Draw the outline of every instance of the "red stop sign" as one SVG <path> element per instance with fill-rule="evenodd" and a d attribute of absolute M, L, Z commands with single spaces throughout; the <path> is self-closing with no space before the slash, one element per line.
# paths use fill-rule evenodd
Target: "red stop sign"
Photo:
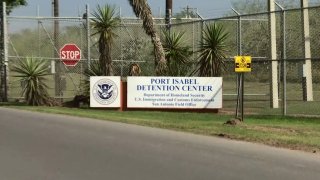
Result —
<path fill-rule="evenodd" d="M 79 47 L 76 46 L 78 45 L 72 44 L 65 44 L 60 50 L 60 58 L 63 63 L 67 66 L 76 66 L 76 64 L 80 61 L 81 57 L 81 51 Z"/>

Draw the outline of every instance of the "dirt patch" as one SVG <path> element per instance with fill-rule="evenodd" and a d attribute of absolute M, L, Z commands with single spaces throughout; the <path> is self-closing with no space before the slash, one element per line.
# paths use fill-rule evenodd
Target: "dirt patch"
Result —
<path fill-rule="evenodd" d="M 226 134 L 221 133 L 216 135 L 219 137 L 231 139 L 231 137 L 230 136 Z"/>
<path fill-rule="evenodd" d="M 265 132 L 269 132 L 289 134 L 298 134 L 298 133 L 295 129 L 287 128 L 279 128 L 275 127 L 259 126 L 246 126 L 246 129 L 251 130 L 253 130 Z"/>
<path fill-rule="evenodd" d="M 233 119 L 231 119 L 224 123 L 224 125 L 230 125 L 234 126 L 242 123 L 243 122 L 239 119 L 235 118 Z"/>

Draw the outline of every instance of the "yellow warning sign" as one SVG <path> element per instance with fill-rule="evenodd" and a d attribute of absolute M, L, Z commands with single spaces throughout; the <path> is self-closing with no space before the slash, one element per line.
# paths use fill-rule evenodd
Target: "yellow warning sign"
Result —
<path fill-rule="evenodd" d="M 251 56 L 236 56 L 235 59 L 235 72 L 251 72 L 251 63 L 252 59 Z"/>

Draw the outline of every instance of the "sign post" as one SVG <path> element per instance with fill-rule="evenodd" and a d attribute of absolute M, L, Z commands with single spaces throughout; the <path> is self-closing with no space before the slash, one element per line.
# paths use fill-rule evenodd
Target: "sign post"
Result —
<path fill-rule="evenodd" d="M 66 65 L 64 66 L 69 66 L 73 67 L 77 65 L 81 58 L 81 51 L 79 47 L 75 44 L 65 44 L 60 50 L 60 57 L 61 61 Z"/>
<path fill-rule="evenodd" d="M 236 56 L 235 59 L 235 72 L 238 73 L 237 84 L 237 100 L 236 115 L 235 119 L 240 119 L 242 122 L 244 119 L 244 74 L 251 71 L 252 62 L 251 64 L 252 59 L 251 56 Z M 239 110 L 241 113 L 241 117 L 239 117 Z"/>

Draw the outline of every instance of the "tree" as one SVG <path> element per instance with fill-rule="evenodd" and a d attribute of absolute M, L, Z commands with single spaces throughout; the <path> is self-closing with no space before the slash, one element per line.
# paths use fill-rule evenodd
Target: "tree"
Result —
<path fill-rule="evenodd" d="M 155 29 L 152 14 L 150 7 L 147 2 L 147 0 L 128 0 L 134 11 L 135 15 L 143 20 L 143 29 L 144 27 L 146 33 L 150 36 L 154 45 L 155 64 L 156 68 L 156 75 L 165 75 L 167 71 L 167 62 L 165 58 L 165 53 L 162 44 L 158 35 Z"/>
<path fill-rule="evenodd" d="M 19 77 L 22 85 L 22 93 L 28 105 L 36 106 L 43 105 L 54 105 L 54 100 L 50 99 L 49 95 L 47 91 L 48 87 L 45 83 L 46 79 L 45 76 L 50 75 L 46 61 L 40 59 L 40 60 L 35 59 L 31 58 L 27 58 L 26 60 L 20 60 L 18 63 L 13 66 L 12 71 L 13 71 L 19 74 L 14 77 Z"/>
<path fill-rule="evenodd" d="M 114 29 L 118 27 L 120 23 L 120 18 L 116 16 L 116 14 L 115 7 L 108 5 L 106 5 L 102 7 L 98 5 L 96 10 L 92 15 L 94 16 L 93 23 L 93 29 L 96 31 L 92 34 L 95 35 L 99 35 L 99 39 L 98 41 L 100 57 L 99 58 L 100 68 L 101 66 L 102 70 L 104 76 L 108 76 L 113 75 L 112 61 L 111 54 L 111 50 L 114 38 L 116 37 L 116 34 L 114 33 Z"/>
<path fill-rule="evenodd" d="M 224 27 L 216 24 L 210 24 L 205 26 L 205 28 L 203 32 L 202 42 L 200 43 L 200 47 L 198 51 L 199 55 L 198 60 L 197 67 L 194 73 L 198 73 L 199 76 L 204 77 L 216 77 L 221 75 L 221 69 L 224 65 L 224 59 L 226 59 L 226 53 L 228 52 L 226 42 L 227 39 L 229 34 L 225 32 Z"/>
<path fill-rule="evenodd" d="M 199 18 L 199 17 L 196 12 L 192 11 L 194 10 L 188 7 L 186 8 L 185 8 L 181 11 L 175 14 L 174 16 L 176 19 L 191 18 Z"/>
<path fill-rule="evenodd" d="M 23 6 L 27 5 L 27 1 L 25 0 L 1 0 L 1 5 L 0 5 L 2 8 L 2 2 L 6 2 L 7 8 L 7 14 L 10 14 L 14 8 L 19 7 L 17 6 L 22 6 L 23 4 Z"/>
<path fill-rule="evenodd" d="M 179 32 L 177 33 L 175 32 L 163 31 L 164 37 L 163 41 L 163 45 L 167 61 L 168 67 L 168 75 L 171 76 L 183 76 L 187 75 L 189 67 L 190 67 L 190 57 L 193 53 L 190 47 L 186 45 L 183 32 Z"/>
<path fill-rule="evenodd" d="M 4 48 L 3 44 L 4 39 L 3 22 L 3 17 L 2 8 L 3 10 L 2 3 L 5 2 L 6 2 L 7 7 L 6 10 L 7 10 L 6 14 L 10 14 L 12 12 L 13 8 L 17 7 L 21 5 L 25 5 L 27 4 L 26 0 L 1 0 L 1 2 L 0 9 L 1 7 L 0 16 L 0 54 L 4 54 Z M 7 68 L 5 64 L 3 56 L 2 55 L 0 62 L 0 97 L 2 101 L 7 101 L 7 93 L 6 95 L 8 85 L 6 77 L 7 73 L 6 74 Z"/>

